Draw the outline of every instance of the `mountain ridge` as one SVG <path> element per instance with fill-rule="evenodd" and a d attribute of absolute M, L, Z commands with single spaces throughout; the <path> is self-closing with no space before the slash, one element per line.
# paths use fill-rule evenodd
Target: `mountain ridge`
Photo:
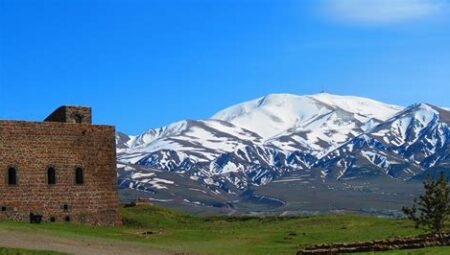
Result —
<path fill-rule="evenodd" d="M 158 129 L 151 129 L 137 136 L 129 136 L 122 133 L 116 134 L 118 163 L 138 166 L 142 168 L 176 173 L 187 177 L 217 194 L 239 194 L 255 187 L 263 186 L 294 174 L 313 176 L 308 179 L 322 182 L 367 179 L 383 176 L 396 179 L 402 182 L 418 178 L 428 171 L 433 171 L 450 162 L 450 112 L 443 108 L 423 103 L 415 104 L 405 108 L 359 97 L 339 96 L 323 93 L 303 96 L 287 94 L 273 94 L 229 107 L 215 114 L 208 120 L 183 120 Z M 123 175 L 124 183 L 133 183 L 132 175 Z M 145 179 L 138 184 L 146 186 Z"/>

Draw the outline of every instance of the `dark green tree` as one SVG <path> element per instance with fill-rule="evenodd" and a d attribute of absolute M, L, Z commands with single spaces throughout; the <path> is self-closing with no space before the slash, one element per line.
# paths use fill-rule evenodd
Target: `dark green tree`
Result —
<path fill-rule="evenodd" d="M 423 182 L 424 186 L 424 194 L 417 199 L 414 200 L 414 204 L 411 208 L 403 207 L 402 210 L 405 215 L 416 223 L 416 228 L 423 227 L 428 231 L 435 234 L 441 235 L 450 213 L 450 205 L 449 196 L 450 190 L 447 179 L 441 171 L 440 177 L 435 180 L 430 176 Z"/>

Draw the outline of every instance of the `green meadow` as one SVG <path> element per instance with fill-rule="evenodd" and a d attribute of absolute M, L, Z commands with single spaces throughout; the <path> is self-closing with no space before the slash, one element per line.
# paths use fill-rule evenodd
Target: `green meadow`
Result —
<path fill-rule="evenodd" d="M 47 235 L 56 235 L 72 238 L 87 237 L 113 242 L 117 240 L 133 243 L 143 244 L 149 247 L 176 253 L 203 254 L 294 254 L 303 247 L 313 244 L 339 242 L 363 241 L 402 236 L 411 236 L 421 234 L 420 230 L 415 229 L 412 223 L 403 219 L 397 219 L 345 214 L 339 215 L 324 215 L 305 217 L 229 217 L 225 216 L 209 217 L 198 217 L 155 206 L 140 206 L 129 208 L 125 208 L 121 210 L 124 226 L 119 228 L 105 227 L 96 227 L 81 225 L 57 223 L 34 225 L 11 222 L 0 222 L 0 228 L 11 231 L 36 232 Z M 417 250 L 386 252 L 376 254 L 450 254 L 450 248 L 443 247 Z M 17 250 L 0 249 L 0 254 L 59 254 L 55 253 L 36 252 Z"/>
<path fill-rule="evenodd" d="M 54 252 L 50 251 L 37 251 L 21 249 L 14 249 L 0 248 L 0 255 L 65 255 L 65 253 Z"/>

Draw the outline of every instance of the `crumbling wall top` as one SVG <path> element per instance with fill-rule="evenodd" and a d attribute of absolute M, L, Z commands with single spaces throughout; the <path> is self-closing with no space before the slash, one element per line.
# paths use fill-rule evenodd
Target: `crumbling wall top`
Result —
<path fill-rule="evenodd" d="M 74 106 L 62 106 L 57 109 L 44 120 L 44 121 L 49 122 L 56 122 L 77 123 L 92 124 L 92 116 L 91 109 L 90 107 Z"/>

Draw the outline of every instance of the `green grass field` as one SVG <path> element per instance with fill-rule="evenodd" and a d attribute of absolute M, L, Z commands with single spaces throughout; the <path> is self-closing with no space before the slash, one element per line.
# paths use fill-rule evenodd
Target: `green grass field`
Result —
<path fill-rule="evenodd" d="M 0 246 L 0 255 L 64 255 L 64 253 L 61 253 L 49 251 L 38 251 L 19 249 L 13 249 L 1 248 Z"/>
<path fill-rule="evenodd" d="M 303 247 L 308 245 L 321 243 L 340 242 L 363 241 L 401 236 L 411 236 L 421 233 L 414 228 L 412 223 L 407 220 L 359 216 L 355 215 L 326 215 L 306 217 L 291 217 L 287 218 L 277 217 L 256 218 L 252 217 L 196 217 L 155 206 L 144 206 L 142 207 L 126 208 L 122 209 L 124 226 L 119 228 L 101 227 L 96 227 L 68 224 L 49 224 L 33 225 L 20 223 L 6 222 L 0 223 L 0 228 L 21 231 L 41 231 L 41 233 L 62 235 L 72 238 L 79 236 L 88 236 L 105 240 L 119 240 L 142 243 L 150 247 L 177 252 L 188 252 L 198 254 L 293 254 Z M 412 251 L 399 251 L 380 253 L 376 254 L 450 254 L 450 248 L 432 248 Z M 0 253 L 1 254 L 46 254 L 44 253 Z M 142 234 L 148 232 L 146 236 Z"/>

